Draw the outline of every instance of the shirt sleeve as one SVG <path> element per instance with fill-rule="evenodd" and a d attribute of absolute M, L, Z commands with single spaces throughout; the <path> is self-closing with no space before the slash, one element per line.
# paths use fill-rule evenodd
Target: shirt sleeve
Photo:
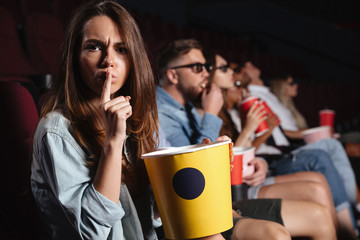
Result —
<path fill-rule="evenodd" d="M 222 119 L 212 114 L 206 113 L 205 113 L 201 121 L 200 134 L 200 136 L 198 140 L 197 139 L 197 143 L 201 143 L 204 137 L 206 137 L 210 139 L 213 143 L 219 136 L 219 134 L 221 129 L 222 123 Z"/>
<path fill-rule="evenodd" d="M 170 116 L 159 111 L 159 119 L 162 130 L 166 133 L 166 138 L 172 147 L 178 147 L 182 146 L 191 145 L 190 138 L 188 134 L 181 124 L 178 120 L 173 118 Z"/>
<path fill-rule="evenodd" d="M 87 164 L 85 159 L 86 155 L 75 141 L 59 134 L 51 133 L 47 133 L 42 140 L 42 150 L 41 159 L 44 176 L 57 200 L 64 212 L 67 220 L 79 233 L 82 239 L 106 239 L 110 232 L 111 228 L 116 222 L 120 221 L 125 214 L 120 201 L 116 204 L 96 191 L 92 183 L 91 171 Z"/>

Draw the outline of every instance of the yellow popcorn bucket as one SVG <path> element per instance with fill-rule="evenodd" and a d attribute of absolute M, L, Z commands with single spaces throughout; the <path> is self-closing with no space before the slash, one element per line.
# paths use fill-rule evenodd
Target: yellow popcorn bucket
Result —
<path fill-rule="evenodd" d="M 142 155 L 150 180 L 165 232 L 166 238 L 171 239 L 176 239 L 197 238 L 216 234 L 230 229 L 233 225 L 230 174 L 230 158 L 229 147 L 230 141 L 205 144 L 200 144 L 166 149 L 153 152 Z"/>

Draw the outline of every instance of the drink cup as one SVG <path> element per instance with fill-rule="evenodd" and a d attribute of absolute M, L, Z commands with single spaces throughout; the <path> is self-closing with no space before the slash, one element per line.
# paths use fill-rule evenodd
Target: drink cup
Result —
<path fill-rule="evenodd" d="M 261 99 L 259 102 L 260 102 L 260 103 L 263 107 L 266 112 L 267 115 L 269 116 L 273 116 L 274 114 L 270 108 L 265 101 Z"/>
<path fill-rule="evenodd" d="M 302 132 L 302 135 L 304 140 L 307 144 L 315 142 L 322 139 L 331 138 L 331 127 L 329 126 L 319 126 L 321 127 L 317 127 L 306 130 Z"/>
<path fill-rule="evenodd" d="M 255 156 L 255 147 L 233 147 L 233 155 L 234 155 L 232 164 L 233 166 L 231 173 L 231 185 L 232 201 L 234 202 L 248 198 L 247 197 L 247 188 L 246 184 L 243 184 L 243 177 L 251 175 L 254 171 L 254 166 L 250 166 L 249 163 Z"/>
<path fill-rule="evenodd" d="M 253 165 L 250 165 L 250 161 L 254 159 L 255 157 L 255 147 L 246 147 L 248 148 L 244 148 L 243 153 L 243 177 L 245 177 L 249 176 L 254 173 L 255 170 Z"/>
<path fill-rule="evenodd" d="M 172 148 L 153 152 L 142 155 L 147 170 L 164 228 L 166 239 L 187 239 L 198 238 L 216 234 L 228 230 L 233 226 L 232 213 L 231 188 L 230 175 L 230 141 L 205 144 L 201 144 Z"/>
<path fill-rule="evenodd" d="M 246 115 L 253 104 L 256 104 L 256 108 L 264 105 L 258 97 L 251 96 L 243 100 L 240 106 L 240 111 L 241 111 Z M 266 120 L 263 120 L 259 125 L 255 132 L 256 137 L 257 136 L 260 136 L 267 132 L 269 129 Z M 267 110 L 264 107 L 265 111 Z"/>
<path fill-rule="evenodd" d="M 328 109 L 324 109 L 319 111 L 320 126 L 329 126 L 333 128 L 334 126 L 335 111 L 333 110 Z"/>
<path fill-rule="evenodd" d="M 259 98 L 254 96 L 251 96 L 246 98 L 241 102 L 240 106 L 240 110 L 244 113 L 247 113 L 253 104 L 255 104 L 259 102 Z"/>

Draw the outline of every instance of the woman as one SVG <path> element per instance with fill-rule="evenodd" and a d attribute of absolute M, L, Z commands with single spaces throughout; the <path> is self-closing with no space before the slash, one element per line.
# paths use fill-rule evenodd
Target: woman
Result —
<path fill-rule="evenodd" d="M 148 192 L 148 182 L 144 165 L 140 158 L 141 154 L 155 149 L 157 132 L 157 114 L 153 76 L 139 30 L 134 20 L 124 8 L 114 2 L 107 1 L 90 2 L 81 7 L 74 15 L 66 33 L 59 72 L 44 103 L 39 124 L 34 139 L 34 147 L 31 182 L 34 195 L 49 239 L 139 239 L 146 238 L 157 239 L 151 223 L 156 217 L 153 213 Z M 143 209 L 149 209 L 148 212 L 136 210 L 132 200 L 143 201 Z"/>
<path fill-rule="evenodd" d="M 287 76 L 282 78 L 276 79 L 271 82 L 271 91 L 276 95 L 279 100 L 291 113 L 295 121 L 297 128 L 301 130 L 309 128 L 308 127 L 307 123 L 304 117 L 298 110 L 295 105 L 293 101 L 293 98 L 297 96 L 298 92 L 298 85 L 291 76 Z"/>

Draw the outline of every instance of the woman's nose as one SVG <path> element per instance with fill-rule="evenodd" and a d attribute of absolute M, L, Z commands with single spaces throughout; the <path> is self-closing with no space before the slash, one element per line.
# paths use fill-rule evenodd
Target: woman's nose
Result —
<path fill-rule="evenodd" d="M 104 57 L 102 65 L 105 67 L 114 67 L 114 61 L 113 54 L 109 51 L 107 51 L 105 56 Z"/>

